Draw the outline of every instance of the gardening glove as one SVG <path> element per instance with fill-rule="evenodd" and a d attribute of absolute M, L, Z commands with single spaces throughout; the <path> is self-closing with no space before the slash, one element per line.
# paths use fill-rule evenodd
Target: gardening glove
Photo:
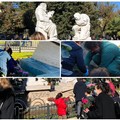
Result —
<path fill-rule="evenodd" d="M 88 76 L 89 74 L 89 70 L 87 69 L 86 73 L 83 74 L 83 76 Z"/>

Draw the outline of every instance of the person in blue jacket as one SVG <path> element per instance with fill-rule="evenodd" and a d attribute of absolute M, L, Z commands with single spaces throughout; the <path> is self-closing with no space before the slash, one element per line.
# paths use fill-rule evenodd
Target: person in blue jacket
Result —
<path fill-rule="evenodd" d="M 83 54 L 83 50 L 81 46 L 80 47 L 80 42 L 69 41 L 65 41 L 61 43 L 61 49 L 62 59 L 61 63 L 62 65 L 61 76 L 86 76 L 88 75 L 88 71 L 84 63 Z"/>
<path fill-rule="evenodd" d="M 11 58 L 9 54 L 5 51 L 4 50 L 0 50 L 0 73 L 1 75 L 0 76 L 7 76 L 7 71 L 8 71 L 7 67 L 7 63 Z"/>
<path fill-rule="evenodd" d="M 88 66 L 90 72 L 93 68 L 97 68 L 102 67 L 107 69 L 111 77 L 112 76 L 120 76 L 120 48 L 116 45 L 113 43 L 106 41 L 97 42 L 93 41 L 95 42 L 91 41 L 93 42 L 85 42 L 84 47 L 89 51 L 86 56 L 85 61 L 86 66 Z"/>

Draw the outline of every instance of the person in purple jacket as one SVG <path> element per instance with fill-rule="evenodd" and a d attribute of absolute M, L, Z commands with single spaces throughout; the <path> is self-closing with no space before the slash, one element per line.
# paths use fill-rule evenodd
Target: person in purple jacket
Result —
<path fill-rule="evenodd" d="M 15 66 L 17 66 L 17 62 L 13 59 L 11 55 L 12 55 L 12 49 L 10 47 L 7 51 L 8 53 L 11 57 L 11 59 L 7 62 L 7 66 L 8 70 L 7 74 L 10 75 L 10 74 L 15 72 Z"/>

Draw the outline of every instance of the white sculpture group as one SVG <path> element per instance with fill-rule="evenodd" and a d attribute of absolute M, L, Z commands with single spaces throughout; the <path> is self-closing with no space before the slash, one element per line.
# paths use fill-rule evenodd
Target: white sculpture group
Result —
<path fill-rule="evenodd" d="M 46 40 L 50 39 L 51 40 L 58 40 L 57 37 L 57 31 L 56 26 L 52 21 L 50 18 L 53 16 L 54 12 L 54 11 L 47 12 L 47 7 L 46 3 L 42 3 L 36 8 L 35 13 L 37 21 L 35 30 L 36 32 L 40 32 L 44 35 Z M 74 16 L 76 24 L 73 26 L 72 30 L 74 31 L 74 35 L 73 40 L 91 40 L 90 33 L 90 19 L 88 15 L 86 14 L 75 13 Z"/>

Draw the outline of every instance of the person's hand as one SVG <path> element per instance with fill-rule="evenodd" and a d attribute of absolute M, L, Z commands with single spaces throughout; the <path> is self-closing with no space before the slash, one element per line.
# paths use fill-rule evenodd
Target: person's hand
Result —
<path fill-rule="evenodd" d="M 49 101 L 54 101 L 54 98 L 52 97 L 47 99 Z"/>
<path fill-rule="evenodd" d="M 90 111 L 87 107 L 85 110 L 82 110 L 86 113 L 88 113 Z"/>

